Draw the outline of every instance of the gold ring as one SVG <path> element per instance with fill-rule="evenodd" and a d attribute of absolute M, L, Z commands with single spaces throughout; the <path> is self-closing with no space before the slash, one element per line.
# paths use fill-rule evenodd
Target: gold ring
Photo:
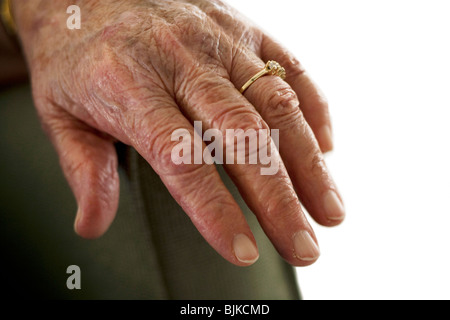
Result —
<path fill-rule="evenodd" d="M 286 77 L 286 72 L 285 70 L 278 62 L 274 61 L 268 61 L 263 70 L 262 70 L 255 75 L 248 81 L 244 84 L 244 86 L 240 89 L 240 93 L 244 93 L 250 86 L 260 78 L 266 75 L 275 75 L 280 77 L 284 80 Z"/>

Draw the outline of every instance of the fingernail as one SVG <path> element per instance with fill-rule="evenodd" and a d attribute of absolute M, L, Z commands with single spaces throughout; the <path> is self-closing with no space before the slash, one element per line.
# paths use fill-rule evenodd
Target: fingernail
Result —
<path fill-rule="evenodd" d="M 309 232 L 303 230 L 297 233 L 294 238 L 294 245 L 295 253 L 298 258 L 303 261 L 313 261 L 317 260 L 320 255 L 320 251 L 318 246 L 311 236 Z"/>
<path fill-rule="evenodd" d="M 234 252 L 237 259 L 241 262 L 250 264 L 255 262 L 259 257 L 258 251 L 256 247 L 253 243 L 245 234 L 240 234 L 235 236 L 233 243 Z"/>
<path fill-rule="evenodd" d="M 344 220 L 345 216 L 345 210 L 343 205 L 341 201 L 334 190 L 329 190 L 324 196 L 324 208 L 326 216 L 329 220 L 338 221 Z"/>
<path fill-rule="evenodd" d="M 328 125 L 324 125 L 320 131 L 320 133 L 322 140 L 323 150 L 321 151 L 325 152 L 329 152 L 329 151 L 333 150 L 333 141 L 332 132 L 329 126 Z"/>

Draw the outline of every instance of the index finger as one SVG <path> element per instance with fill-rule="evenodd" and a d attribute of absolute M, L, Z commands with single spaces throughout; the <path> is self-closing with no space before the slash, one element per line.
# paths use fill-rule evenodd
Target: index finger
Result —
<path fill-rule="evenodd" d="M 164 102 L 160 98 L 155 101 L 146 101 L 150 104 L 158 103 L 158 108 L 147 107 L 143 113 L 134 115 L 133 125 L 128 128 L 132 133 L 128 134 L 132 139 L 134 147 L 153 168 L 174 198 L 181 206 L 201 234 L 214 249 L 226 259 L 232 263 L 241 266 L 247 266 L 253 264 L 259 256 L 255 240 L 242 212 L 232 196 L 222 181 L 215 167 L 204 163 L 195 164 L 193 160 L 194 140 L 194 129 L 178 109 L 174 102 L 169 98 Z M 192 163 L 179 163 L 173 155 L 179 152 L 183 152 L 183 159 L 190 159 Z M 203 143 L 201 149 L 206 148 Z"/>

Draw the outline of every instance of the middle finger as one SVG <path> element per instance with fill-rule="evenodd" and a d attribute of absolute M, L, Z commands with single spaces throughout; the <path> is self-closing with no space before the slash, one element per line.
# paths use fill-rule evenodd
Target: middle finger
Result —
<path fill-rule="evenodd" d="M 282 257 L 293 265 L 304 266 L 312 263 L 319 257 L 319 251 L 313 230 L 307 221 L 302 211 L 300 203 L 280 156 L 272 140 L 268 138 L 267 145 L 270 150 L 272 164 L 278 166 L 278 170 L 272 175 L 261 175 L 261 169 L 266 167 L 259 162 L 255 164 L 244 163 L 240 164 L 225 162 L 225 168 L 230 176 L 237 186 L 244 199 L 250 208 L 256 215 L 262 227 Z M 205 72 L 200 74 L 187 84 L 181 92 L 177 100 L 187 117 L 192 120 L 201 120 L 204 130 L 215 128 L 223 134 L 224 161 L 230 146 L 235 147 L 235 140 L 226 139 L 226 129 L 242 130 L 246 133 L 263 129 L 269 130 L 268 126 L 255 109 L 236 89 L 230 81 L 211 72 Z M 246 158 L 260 150 L 249 150 L 250 141 L 245 147 Z"/>

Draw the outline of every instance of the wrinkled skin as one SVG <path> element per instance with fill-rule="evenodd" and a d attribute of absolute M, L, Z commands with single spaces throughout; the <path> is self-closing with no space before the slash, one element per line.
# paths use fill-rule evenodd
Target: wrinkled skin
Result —
<path fill-rule="evenodd" d="M 281 256 L 292 265 L 303 266 L 313 263 L 318 257 L 317 240 L 300 206 L 300 200 L 314 219 L 322 225 L 333 226 L 342 222 L 344 215 L 340 197 L 323 161 L 322 152 L 332 150 L 327 102 L 297 60 L 282 47 L 223 2 L 202 0 L 182 1 L 157 0 L 107 1 L 80 0 L 75 2 L 82 9 L 82 30 L 68 30 L 66 8 L 75 1 L 14 0 L 13 9 L 31 75 L 35 104 L 43 125 L 58 152 L 64 173 L 75 195 L 79 207 L 75 224 L 76 233 L 86 238 L 97 238 L 107 230 L 114 218 L 118 206 L 119 183 L 114 143 L 118 141 L 134 147 L 150 164 L 208 242 L 229 262 L 242 266 L 251 265 L 258 257 L 255 240 L 238 206 L 222 182 L 214 166 L 206 165 L 175 165 L 171 160 L 171 150 L 177 142 L 171 142 L 171 133 L 183 127 L 193 132 L 192 121 L 203 121 L 203 129 L 254 129 L 271 128 L 280 130 L 279 155 L 272 144 L 272 149 L 282 168 L 273 176 L 261 176 L 259 165 L 225 165 L 226 169 Z M 275 76 L 262 77 L 242 95 L 237 90 L 252 76 L 263 68 L 266 60 L 278 60 L 287 72 L 286 82 Z"/>

